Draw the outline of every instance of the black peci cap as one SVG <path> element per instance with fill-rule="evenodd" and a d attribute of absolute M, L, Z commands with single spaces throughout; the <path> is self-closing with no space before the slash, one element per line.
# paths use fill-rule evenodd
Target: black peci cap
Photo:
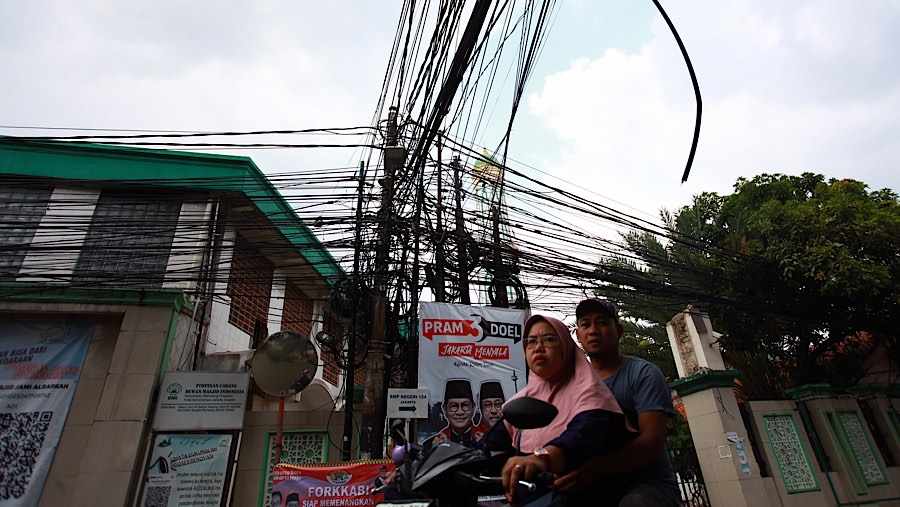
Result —
<path fill-rule="evenodd" d="M 489 398 L 499 398 L 506 399 L 500 382 L 495 380 L 490 380 L 482 383 L 480 387 L 480 395 L 479 400 L 483 400 Z"/>
<path fill-rule="evenodd" d="M 473 396 L 472 388 L 468 379 L 451 379 L 446 381 L 444 397 L 444 400 L 455 398 L 466 398 L 472 400 Z"/>

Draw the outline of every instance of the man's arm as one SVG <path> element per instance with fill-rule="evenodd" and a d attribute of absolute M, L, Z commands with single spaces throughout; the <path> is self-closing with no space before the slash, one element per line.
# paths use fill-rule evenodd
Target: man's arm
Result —
<path fill-rule="evenodd" d="M 667 431 L 666 425 L 668 414 L 662 411 L 651 410 L 642 412 L 638 415 L 639 433 L 632 441 L 613 451 L 593 458 L 579 469 L 557 480 L 554 484 L 555 489 L 566 491 L 572 491 L 582 489 L 587 486 L 601 476 L 632 472 L 647 464 L 658 456 L 664 450 Z"/>

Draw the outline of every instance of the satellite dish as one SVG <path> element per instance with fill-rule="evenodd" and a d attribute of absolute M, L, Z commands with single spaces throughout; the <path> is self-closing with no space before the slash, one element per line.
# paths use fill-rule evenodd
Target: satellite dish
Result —
<path fill-rule="evenodd" d="M 282 331 L 269 336 L 255 352 L 251 362 L 251 373 L 258 387 L 268 394 L 279 397 L 285 397 L 298 393 L 311 383 L 317 371 L 318 365 L 318 354 L 315 347 L 307 337 L 291 331 Z"/>

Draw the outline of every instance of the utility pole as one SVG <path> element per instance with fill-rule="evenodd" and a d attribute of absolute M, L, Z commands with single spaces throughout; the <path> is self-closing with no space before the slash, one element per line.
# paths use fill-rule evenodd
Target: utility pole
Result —
<path fill-rule="evenodd" d="M 500 201 L 498 200 L 492 207 L 492 232 L 494 247 L 494 266 L 491 273 L 497 282 L 496 289 L 496 298 L 493 306 L 505 308 L 509 307 L 509 300 L 505 281 L 508 276 L 503 257 L 503 248 L 500 230 Z"/>
<path fill-rule="evenodd" d="M 344 387 L 345 391 L 344 408 L 345 415 L 344 422 L 344 430 L 341 448 L 341 459 L 347 461 L 351 459 L 353 432 L 353 406 L 355 386 L 355 374 L 356 352 L 355 347 L 356 337 L 360 330 L 361 320 L 364 316 L 361 310 L 362 303 L 361 296 L 360 265 L 363 198 L 364 194 L 365 170 L 365 163 L 361 161 L 359 167 L 358 199 L 356 213 L 356 230 L 354 246 L 355 250 L 351 288 L 349 295 L 353 303 L 353 314 L 351 322 L 350 338 L 347 347 L 348 359 L 346 367 Z"/>
<path fill-rule="evenodd" d="M 440 130 L 437 135 L 437 193 L 435 238 L 433 242 L 435 246 L 435 277 L 434 297 L 436 302 L 445 302 L 445 271 L 443 220 L 442 167 L 442 140 L 443 134 Z"/>
<path fill-rule="evenodd" d="M 372 457 L 381 457 L 383 453 L 382 443 L 386 413 L 384 385 L 385 379 L 385 332 L 386 323 L 389 257 L 392 235 L 394 184 L 396 172 L 404 166 L 406 155 L 405 148 L 397 145 L 397 108 L 393 105 L 389 110 L 386 138 L 384 152 L 384 178 L 382 182 L 382 203 L 378 215 L 379 238 L 375 258 L 375 281 L 372 293 L 372 317 L 369 338 L 369 353 L 366 359 L 366 378 L 363 407 L 363 434 L 369 436 L 369 441 L 363 444 L 363 451 L 368 450 Z"/>
<path fill-rule="evenodd" d="M 468 239 L 465 234 L 461 196 L 462 192 L 462 187 L 460 171 L 460 158 L 455 156 L 451 163 L 453 167 L 455 196 L 456 202 L 455 216 L 457 240 L 458 274 L 458 285 L 460 293 L 460 303 L 467 305 L 471 303 L 470 298 L 468 281 L 469 273 Z"/>

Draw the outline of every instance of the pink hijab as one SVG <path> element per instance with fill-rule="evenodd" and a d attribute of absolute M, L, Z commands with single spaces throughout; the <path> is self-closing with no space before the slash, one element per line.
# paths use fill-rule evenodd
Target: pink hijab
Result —
<path fill-rule="evenodd" d="M 576 414 L 586 411 L 599 409 L 618 414 L 623 413 L 616 400 L 603 381 L 591 367 L 587 359 L 575 344 L 566 325 L 558 319 L 541 315 L 533 315 L 526 322 L 523 329 L 523 345 L 530 329 L 536 322 L 543 320 L 550 324 L 559 336 L 564 364 L 562 376 L 550 382 L 530 372 L 526 387 L 510 399 L 527 396 L 545 401 L 557 407 L 559 413 L 549 425 L 543 428 L 521 431 L 521 451 L 528 453 L 546 444 L 563 433 Z M 519 431 L 509 424 L 505 423 L 515 445 Z"/>

